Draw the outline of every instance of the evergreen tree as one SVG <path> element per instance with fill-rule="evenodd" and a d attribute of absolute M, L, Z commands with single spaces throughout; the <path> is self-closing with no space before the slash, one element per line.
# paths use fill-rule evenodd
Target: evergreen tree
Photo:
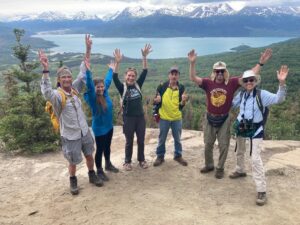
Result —
<path fill-rule="evenodd" d="M 39 82 L 41 75 L 35 71 L 40 64 L 36 62 L 27 62 L 30 49 L 30 45 L 22 45 L 21 40 L 25 33 L 25 30 L 14 29 L 14 33 L 16 38 L 16 44 L 13 48 L 13 55 L 20 61 L 19 65 L 12 68 L 4 73 L 5 87 L 6 95 L 1 104 L 2 111 L 0 115 L 0 139 L 5 143 L 5 149 L 9 151 L 14 150 L 19 150 L 29 152 L 42 152 L 57 149 L 57 137 L 53 132 L 49 117 L 44 111 L 45 101 L 41 93 Z"/>

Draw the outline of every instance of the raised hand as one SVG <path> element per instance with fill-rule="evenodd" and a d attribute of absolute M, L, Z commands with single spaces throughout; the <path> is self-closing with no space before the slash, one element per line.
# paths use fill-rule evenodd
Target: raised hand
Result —
<path fill-rule="evenodd" d="M 260 64 L 264 64 L 271 58 L 272 54 L 272 49 L 269 48 L 267 49 L 263 52 L 261 54 L 259 62 Z"/>
<path fill-rule="evenodd" d="M 279 72 L 278 70 L 277 73 L 277 77 L 280 83 L 280 84 L 284 84 L 287 76 L 288 76 L 288 73 L 289 69 L 287 65 L 282 65 Z"/>
<path fill-rule="evenodd" d="M 86 56 L 84 59 L 84 63 L 87 70 L 91 71 L 90 64 L 90 58 Z"/>
<path fill-rule="evenodd" d="M 120 63 L 123 57 L 123 56 L 120 51 L 120 49 L 115 49 L 115 51 L 113 53 L 115 60 L 116 63 Z"/>
<path fill-rule="evenodd" d="M 152 46 L 150 44 L 146 44 L 143 50 L 142 48 L 141 51 L 143 57 L 147 57 L 148 54 L 152 52 Z"/>
<path fill-rule="evenodd" d="M 92 41 L 90 35 L 91 34 L 86 34 L 85 37 L 85 42 L 87 53 L 89 51 L 90 53 L 92 45 Z"/>
<path fill-rule="evenodd" d="M 44 70 L 48 70 L 49 68 L 49 63 L 47 55 L 43 52 L 44 51 L 40 49 L 39 51 L 38 49 L 39 62 L 40 60 L 41 65 L 42 65 Z"/>
<path fill-rule="evenodd" d="M 158 92 L 156 96 L 153 100 L 155 104 L 157 104 L 161 102 L 161 97 L 159 93 Z"/>
<path fill-rule="evenodd" d="M 182 103 L 184 104 L 188 101 L 189 97 L 186 93 L 185 91 L 182 95 Z"/>
<path fill-rule="evenodd" d="M 190 62 L 191 63 L 195 63 L 196 61 L 197 55 L 194 49 L 192 49 L 188 54 L 188 59 Z"/>
<path fill-rule="evenodd" d="M 107 65 L 108 67 L 114 71 L 116 67 L 116 63 L 112 60 L 111 59 L 110 64 Z"/>

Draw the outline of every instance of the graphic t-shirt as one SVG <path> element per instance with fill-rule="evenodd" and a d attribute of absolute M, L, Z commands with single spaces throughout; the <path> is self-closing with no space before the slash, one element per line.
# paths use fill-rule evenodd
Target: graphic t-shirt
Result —
<path fill-rule="evenodd" d="M 216 114 L 218 115 L 225 114 L 229 113 L 234 95 L 235 91 L 240 87 L 239 82 L 239 77 L 232 77 L 231 79 L 230 77 L 228 84 L 223 83 L 219 84 L 212 80 L 208 78 L 203 78 L 202 83 L 199 87 L 205 90 L 206 93 L 207 111 L 212 114 Z"/>

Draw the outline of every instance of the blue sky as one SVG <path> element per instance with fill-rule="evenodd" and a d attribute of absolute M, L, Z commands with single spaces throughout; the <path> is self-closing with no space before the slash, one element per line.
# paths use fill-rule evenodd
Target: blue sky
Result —
<path fill-rule="evenodd" d="M 125 7 L 144 6 L 158 8 L 156 7 L 173 6 L 177 6 L 190 4 L 207 3 L 228 2 L 234 9 L 239 9 L 247 5 L 254 6 L 264 6 L 287 5 L 296 6 L 300 7 L 300 0 L 289 0 L 291 1 L 281 0 L 264 1 L 258 0 L 245 0 L 247 1 L 236 0 L 224 1 L 220 0 L 216 1 L 190 0 L 122 0 L 124 1 L 116 0 L 20 0 L 1 0 L 1 10 L 0 15 L 24 14 L 37 13 L 45 11 L 56 11 L 68 13 L 74 13 L 80 11 L 84 11 L 90 13 L 105 14 L 112 13 L 116 11 L 124 9 Z"/>

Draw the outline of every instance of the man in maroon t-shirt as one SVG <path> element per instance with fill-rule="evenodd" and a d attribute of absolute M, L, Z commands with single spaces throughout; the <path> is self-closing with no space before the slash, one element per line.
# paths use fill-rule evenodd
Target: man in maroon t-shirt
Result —
<path fill-rule="evenodd" d="M 210 78 L 203 78 L 196 76 L 196 71 L 195 67 L 197 55 L 194 49 L 188 53 L 188 57 L 190 64 L 190 79 L 196 83 L 201 88 L 205 91 L 206 95 L 207 112 L 205 121 L 204 122 L 204 133 L 205 155 L 205 166 L 199 171 L 202 173 L 207 173 L 214 170 L 213 151 L 214 144 L 216 139 L 218 140 L 219 150 L 220 148 L 219 161 L 216 170 L 215 177 L 219 179 L 223 178 L 224 174 L 224 166 L 227 156 L 230 140 L 230 122 L 229 113 L 234 95 L 235 91 L 240 87 L 239 81 L 240 77 L 230 77 L 225 63 L 220 61 L 215 63 L 213 66 L 213 70 Z M 272 49 L 266 49 L 261 55 L 260 59 L 258 64 L 252 68 L 255 74 L 259 73 L 261 66 L 268 61 L 272 54 Z"/>

